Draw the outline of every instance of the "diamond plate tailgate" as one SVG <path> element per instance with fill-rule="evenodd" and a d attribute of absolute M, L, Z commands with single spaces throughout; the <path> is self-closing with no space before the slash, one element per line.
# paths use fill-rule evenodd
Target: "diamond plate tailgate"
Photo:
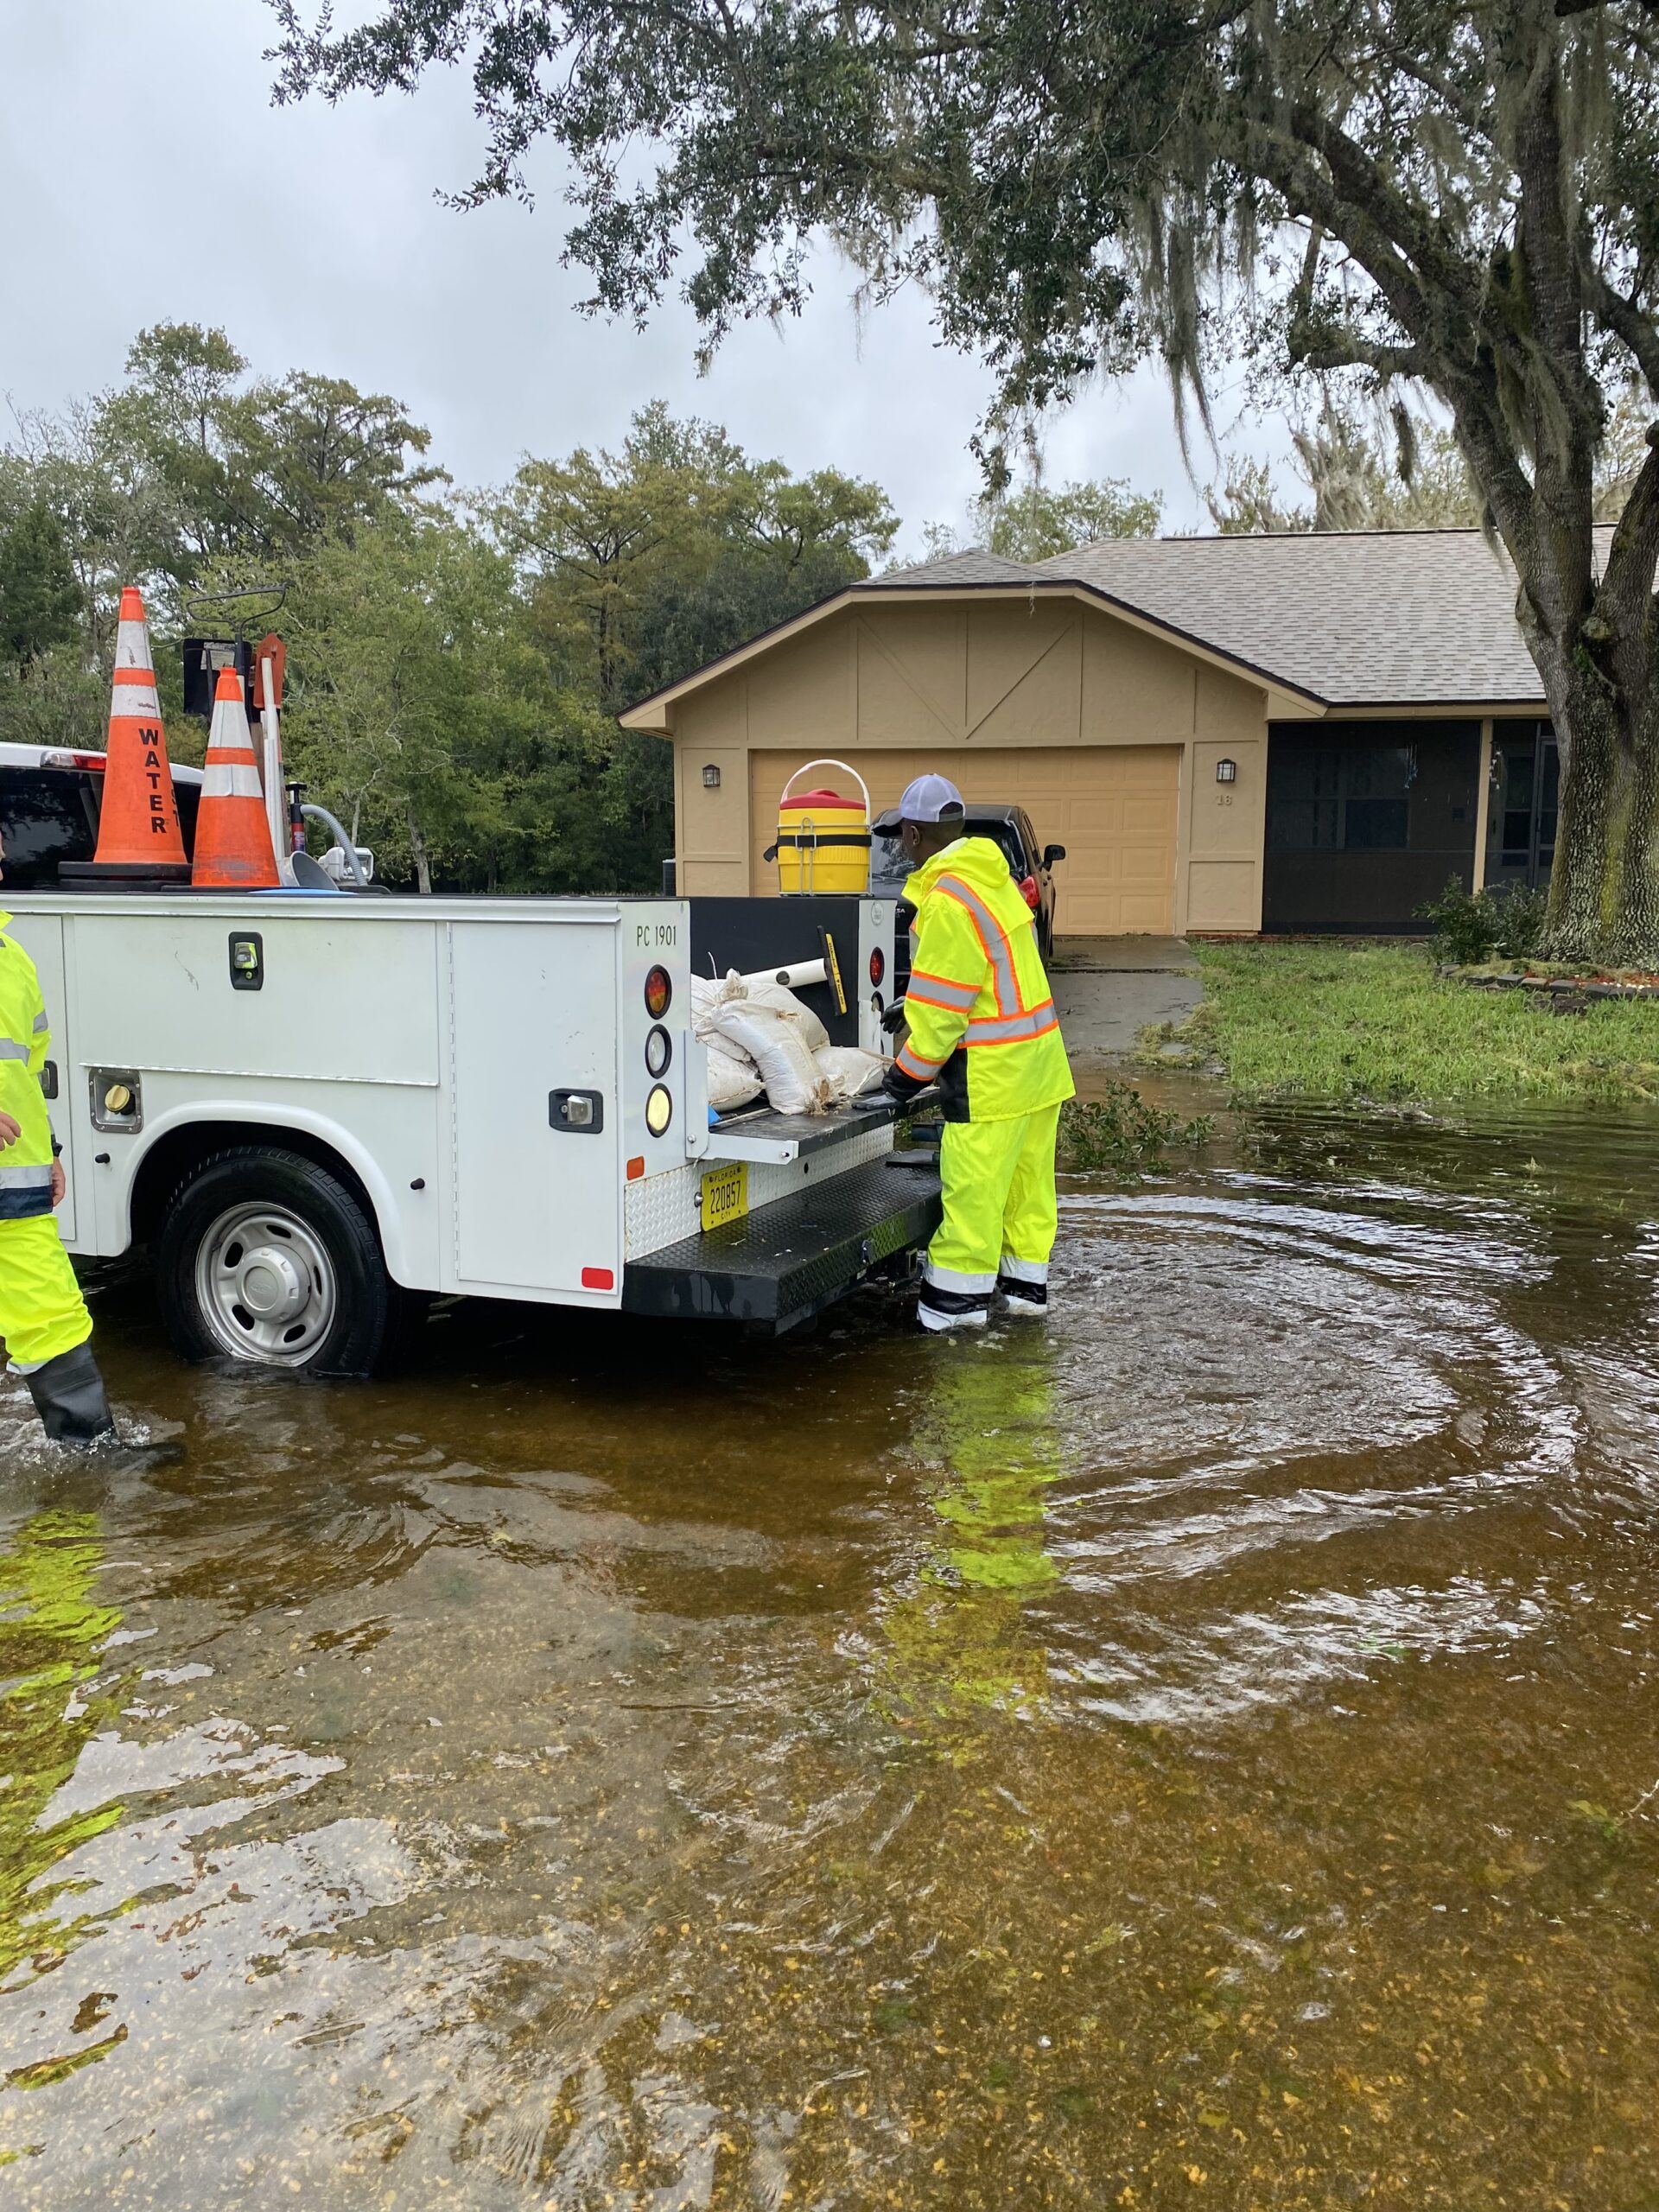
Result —
<path fill-rule="evenodd" d="M 626 1266 L 621 1303 L 625 1311 L 665 1317 L 715 1318 L 786 1325 L 842 1295 L 881 1262 L 928 1241 L 941 1219 L 940 1182 L 933 1165 L 898 1165 L 907 1155 L 892 1155 L 772 1203 L 723 1228 L 689 1236 Z"/>

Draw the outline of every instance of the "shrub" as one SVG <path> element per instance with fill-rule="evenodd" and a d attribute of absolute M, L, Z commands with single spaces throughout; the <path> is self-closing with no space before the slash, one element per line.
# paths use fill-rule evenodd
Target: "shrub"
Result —
<path fill-rule="evenodd" d="M 1487 888 L 1471 893 L 1453 876 L 1439 899 L 1420 906 L 1414 912 L 1430 924 L 1436 950 L 1444 958 L 1456 965 L 1479 965 L 1497 954 L 1513 958 L 1527 958 L 1535 952 L 1541 936 L 1547 907 L 1546 893 L 1522 887 L 1500 890 Z"/>
<path fill-rule="evenodd" d="M 1457 965 L 1474 965 L 1488 960 L 1497 948 L 1497 919 L 1488 892 L 1471 893 L 1465 889 L 1454 874 L 1438 899 L 1425 902 L 1414 910 L 1417 915 L 1429 923 L 1437 952 Z"/>
<path fill-rule="evenodd" d="M 1518 887 L 1500 894 L 1493 894 L 1499 911 L 1500 930 L 1497 950 L 1508 957 L 1525 959 L 1536 954 L 1542 938 L 1548 908 L 1548 893 L 1543 890 Z"/>

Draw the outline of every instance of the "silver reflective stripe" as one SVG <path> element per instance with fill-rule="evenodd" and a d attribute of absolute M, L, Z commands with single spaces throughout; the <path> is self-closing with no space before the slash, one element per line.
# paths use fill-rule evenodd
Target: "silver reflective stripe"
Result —
<path fill-rule="evenodd" d="M 965 1041 L 969 1045 L 999 1044 L 1032 1039 L 1058 1027 L 1058 1017 L 1051 1000 L 1029 1013 L 1003 1017 L 988 1017 L 969 1021 Z"/>
<path fill-rule="evenodd" d="M 32 1165 L 0 1166 L 0 1191 L 16 1190 L 49 1189 L 52 1179 L 51 1164 Z"/>
<path fill-rule="evenodd" d="M 912 969 L 907 987 L 907 994 L 923 1002 L 969 1013 L 977 999 L 980 987 L 976 984 L 961 984 Z"/>
<path fill-rule="evenodd" d="M 112 690 L 112 715 L 117 718 L 139 721 L 153 725 L 160 721 L 159 701 L 153 681 L 147 680 L 143 683 L 122 681 L 118 671 Z"/>
<path fill-rule="evenodd" d="M 214 763 L 206 768 L 200 794 L 202 799 L 234 798 L 263 799 L 263 789 L 257 768 L 252 765 Z"/>
<path fill-rule="evenodd" d="M 27 1064 L 30 1057 L 31 1048 L 29 1045 L 0 1036 L 0 1061 L 15 1060 Z"/>
<path fill-rule="evenodd" d="M 988 1325 L 988 1313 L 985 1307 L 976 1307 L 964 1312 L 949 1314 L 931 1307 L 924 1300 L 918 1302 L 917 1310 L 918 1320 L 925 1330 L 937 1333 L 964 1329 L 982 1329 Z"/>
<path fill-rule="evenodd" d="M 996 1280 L 996 1270 L 982 1273 L 963 1273 L 937 1265 L 930 1260 L 925 1269 L 924 1282 L 942 1289 L 963 1294 L 981 1294 L 994 1292 Z"/>
<path fill-rule="evenodd" d="M 1048 1263 L 1021 1261 L 1004 1253 L 1000 1262 L 1000 1276 L 1005 1280 L 1039 1286 L 1046 1285 L 1049 1271 Z"/>
<path fill-rule="evenodd" d="M 33 1025 L 33 1033 L 37 1035 L 46 1032 L 49 1026 L 48 1014 L 42 1010 L 35 1019 Z"/>
<path fill-rule="evenodd" d="M 908 1039 L 896 1056 L 896 1065 L 917 1080 L 927 1081 L 944 1065 L 944 1061 L 928 1058 L 917 1052 Z"/>
<path fill-rule="evenodd" d="M 956 876 L 940 876 L 937 887 L 958 899 L 976 919 L 993 969 L 998 1004 L 1005 1009 L 1017 1008 L 1020 1001 L 1013 960 L 1006 938 L 994 914 L 969 886 Z"/>

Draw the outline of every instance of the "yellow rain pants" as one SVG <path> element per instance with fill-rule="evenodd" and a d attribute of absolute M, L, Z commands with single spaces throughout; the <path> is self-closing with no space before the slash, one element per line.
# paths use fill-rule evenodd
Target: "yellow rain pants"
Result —
<path fill-rule="evenodd" d="M 18 1124 L 18 1137 L 0 1149 L 0 1336 L 14 1370 L 28 1372 L 86 1341 L 92 1325 L 52 1214 L 53 1136 L 39 1077 L 51 1048 L 49 1024 L 35 964 L 20 943 L 5 932 L 11 915 L 0 911 L 0 1110 Z"/>
<path fill-rule="evenodd" d="M 1011 1306 L 1024 1291 L 1033 1311 L 1044 1309 L 1049 1261 L 1057 1232 L 1055 1154 L 1059 1103 L 1022 1115 L 986 1122 L 946 1122 L 942 1130 L 941 1157 L 944 1218 L 929 1249 L 918 1315 L 931 1330 L 984 1325 L 1000 1279 Z"/>
<path fill-rule="evenodd" d="M 92 1324 L 53 1215 L 48 1213 L 0 1223 L 0 1333 L 13 1371 L 28 1373 L 85 1342 L 92 1334 Z"/>

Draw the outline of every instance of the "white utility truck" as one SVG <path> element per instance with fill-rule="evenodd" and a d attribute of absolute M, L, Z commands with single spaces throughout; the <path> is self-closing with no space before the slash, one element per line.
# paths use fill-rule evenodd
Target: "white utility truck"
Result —
<path fill-rule="evenodd" d="M 59 1221 L 73 1254 L 108 1257 L 149 1246 L 163 1317 L 179 1351 L 337 1374 L 368 1372 L 391 1340 L 404 1294 L 457 1294 L 789 1328 L 875 1272 L 903 1270 L 939 1219 L 939 1185 L 929 1154 L 894 1151 L 895 1110 L 880 1095 L 821 1116 L 785 1116 L 761 1106 L 709 1124 L 706 1049 L 691 1034 L 690 978 L 817 957 L 827 932 L 846 984 L 816 1004 L 836 1041 L 886 1049 L 880 1020 L 893 971 L 895 903 L 871 898 L 775 899 L 461 898 L 107 889 L 16 891 L 12 930 L 38 963 L 53 1035 L 45 1084 L 69 1183 Z"/>

